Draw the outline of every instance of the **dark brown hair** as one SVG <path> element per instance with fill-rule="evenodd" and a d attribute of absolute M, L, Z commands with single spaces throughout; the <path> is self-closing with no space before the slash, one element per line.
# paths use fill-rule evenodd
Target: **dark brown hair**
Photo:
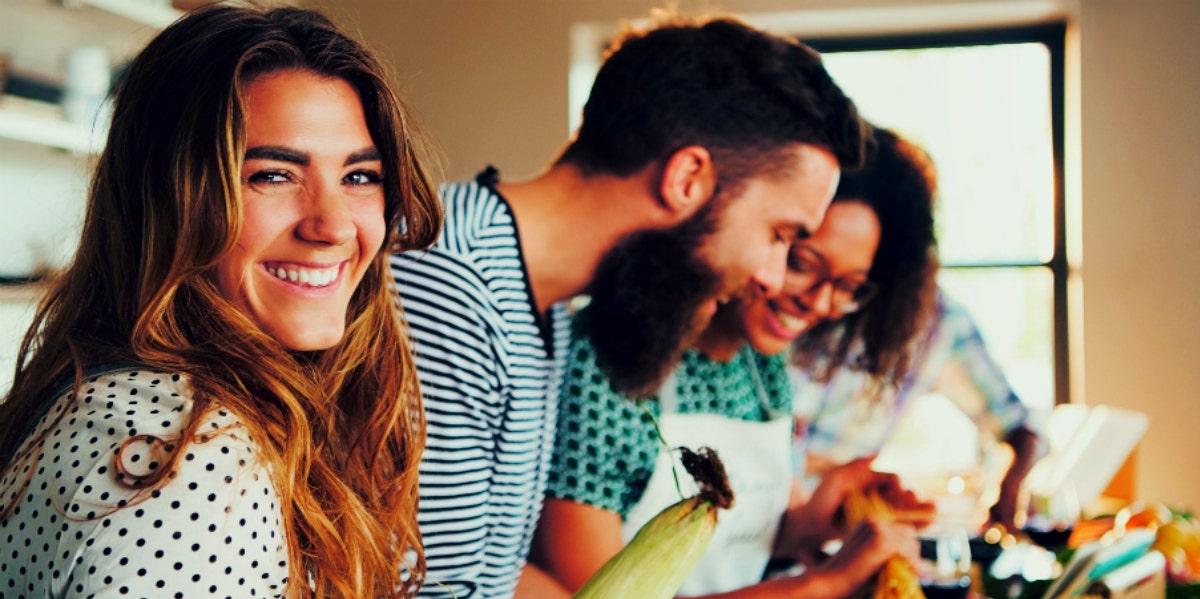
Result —
<path fill-rule="evenodd" d="M 629 29 L 611 43 L 583 111 L 582 125 L 557 162 L 574 165 L 584 173 L 626 176 L 662 161 L 681 148 L 694 144 L 707 148 L 713 156 L 721 188 L 727 192 L 738 187 L 744 179 L 780 168 L 794 143 L 814 144 L 829 149 L 845 169 L 861 164 L 866 127 L 853 105 L 828 75 L 817 52 L 797 42 L 763 32 L 732 18 L 692 18 L 670 13 L 646 30 Z"/>
<path fill-rule="evenodd" d="M 818 325 L 795 341 L 793 356 L 797 364 L 819 382 L 827 382 L 837 368 L 847 366 L 866 371 L 878 385 L 895 384 L 902 380 L 908 369 L 914 340 L 929 318 L 936 295 L 938 265 L 933 217 L 933 203 L 936 185 L 933 163 L 922 149 L 887 130 L 875 129 L 865 168 L 843 174 L 832 202 L 853 201 L 869 206 L 879 220 L 881 234 L 868 279 L 881 287 L 879 293 L 860 311 Z M 852 353 L 858 355 L 853 364 L 847 364 Z"/>

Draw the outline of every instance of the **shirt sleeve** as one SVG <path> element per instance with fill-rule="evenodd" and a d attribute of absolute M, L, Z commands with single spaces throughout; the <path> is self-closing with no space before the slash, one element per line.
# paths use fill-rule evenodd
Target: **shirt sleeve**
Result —
<path fill-rule="evenodd" d="M 59 399 L 45 421 L 39 448 L 15 466 L 30 475 L 26 485 L 20 476 L 0 481 L 0 497 L 21 497 L 14 511 L 0 523 L 0 538 L 12 541 L 11 569 L 0 568 L 0 588 L 19 588 L 28 596 L 83 597 L 162 597 L 203 595 L 243 597 L 278 597 L 286 592 L 288 560 L 280 503 L 268 470 L 244 426 L 232 414 L 220 409 L 201 415 L 199 438 L 187 442 L 165 481 L 143 487 L 138 482 L 164 466 L 193 415 L 189 389 L 179 376 L 142 370 L 114 372 L 88 381 Z"/>
<path fill-rule="evenodd" d="M 597 364 L 595 352 L 588 341 L 577 336 L 572 338 L 562 388 L 555 446 L 549 474 L 547 495 L 552 498 L 576 501 L 625 515 L 641 496 L 653 472 L 659 450 L 659 446 L 651 415 L 658 413 L 658 401 L 636 401 L 615 391 Z"/>
<path fill-rule="evenodd" d="M 974 419 L 985 418 L 993 420 L 999 429 L 1007 433 L 1029 421 L 1030 411 L 1010 385 L 1002 369 L 992 356 L 979 329 L 965 308 L 955 302 L 945 299 L 941 319 L 941 334 L 952 337 L 952 345 L 948 359 L 958 362 L 966 372 L 973 385 L 983 397 L 986 403 L 986 414 L 973 415 Z"/>
<path fill-rule="evenodd" d="M 223 597 L 282 597 L 287 579 L 286 547 L 279 503 L 265 469 L 258 464 L 249 445 L 234 433 L 188 447 L 174 480 L 140 500 L 129 496 L 127 505 L 101 517 L 89 534 L 77 533 L 75 549 L 62 552 L 74 561 L 67 580 L 68 597 L 165 597 L 201 594 Z M 93 472 L 80 490 L 102 488 L 106 473 Z M 78 496 L 67 509 L 98 499 L 95 492 Z M 122 455 L 122 460 L 131 460 L 134 455 Z M 136 455 L 137 447 L 130 446 L 129 451 Z"/>
<path fill-rule="evenodd" d="M 410 335 L 426 415 L 426 442 L 419 468 L 419 500 L 418 523 L 424 543 L 428 580 L 451 586 L 447 589 L 427 582 L 421 596 L 469 596 L 469 585 L 483 577 L 481 555 L 488 550 L 490 500 L 497 463 L 496 435 L 502 426 L 506 407 L 502 376 L 505 367 L 498 352 L 497 310 L 479 273 L 457 256 L 439 248 L 391 256 L 392 272 Z"/>

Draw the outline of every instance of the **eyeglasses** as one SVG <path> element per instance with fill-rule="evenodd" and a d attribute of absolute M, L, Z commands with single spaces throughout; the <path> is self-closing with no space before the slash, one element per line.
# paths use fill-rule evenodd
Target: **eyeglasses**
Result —
<path fill-rule="evenodd" d="M 782 294 L 786 296 L 800 296 L 818 292 L 827 284 L 833 286 L 830 303 L 832 311 L 839 314 L 847 314 L 859 310 L 878 293 L 879 285 L 870 280 L 864 281 L 850 280 L 842 277 L 832 278 L 827 260 L 818 252 L 800 243 L 794 243 L 789 253 Z"/>

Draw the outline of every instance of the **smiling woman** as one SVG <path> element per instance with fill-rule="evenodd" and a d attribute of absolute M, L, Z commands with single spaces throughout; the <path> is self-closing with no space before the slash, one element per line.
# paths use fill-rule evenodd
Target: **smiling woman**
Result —
<path fill-rule="evenodd" d="M 151 42 L 132 64 L 115 96 L 112 131 L 94 174 L 79 254 L 54 282 L 25 337 L 12 389 L 0 411 L 0 474 L 0 544 L 13 548 L 0 571 L 0 588 L 31 596 L 94 595 L 178 596 L 204 592 L 221 596 L 412 596 L 424 576 L 424 559 L 415 521 L 417 464 L 423 444 L 424 424 L 414 369 L 392 297 L 385 248 L 419 249 L 432 243 L 441 224 L 441 208 L 421 162 L 420 138 L 374 57 L 317 13 L 297 9 L 259 10 L 217 5 L 186 16 Z"/>
<path fill-rule="evenodd" d="M 292 349 L 311 350 L 329 348 L 344 335 L 346 307 L 385 237 L 383 174 L 382 157 L 374 146 L 355 90 L 345 80 L 328 78 L 307 71 L 287 70 L 259 76 L 245 87 L 247 148 L 241 174 L 244 222 L 233 251 L 216 267 L 219 289 L 263 328 Z"/>

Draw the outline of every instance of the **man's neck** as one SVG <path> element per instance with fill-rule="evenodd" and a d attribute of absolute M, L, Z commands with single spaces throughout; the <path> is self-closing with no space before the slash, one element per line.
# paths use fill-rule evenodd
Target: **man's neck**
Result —
<path fill-rule="evenodd" d="M 585 289 L 605 253 L 626 234 L 654 225 L 648 212 L 654 204 L 646 180 L 641 177 L 620 178 L 608 176 L 582 177 L 576 168 L 568 166 L 555 166 L 534 179 L 497 185 L 497 189 L 507 199 L 516 219 L 525 264 L 539 312 L 544 312 L 552 305 L 577 295 Z"/>

